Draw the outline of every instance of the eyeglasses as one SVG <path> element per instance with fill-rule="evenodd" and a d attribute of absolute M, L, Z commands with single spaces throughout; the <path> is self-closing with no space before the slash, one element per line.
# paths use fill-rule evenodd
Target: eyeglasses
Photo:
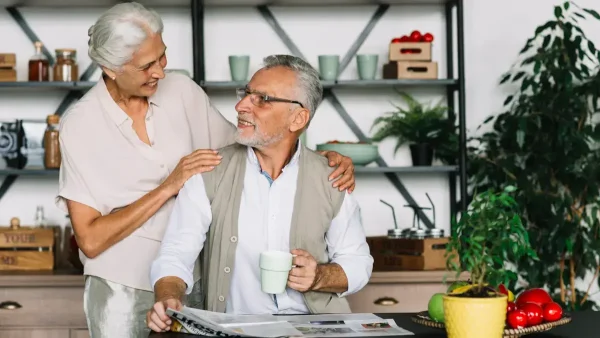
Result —
<path fill-rule="evenodd" d="M 250 99 L 253 104 L 258 107 L 264 107 L 267 102 L 279 102 L 292 103 L 300 105 L 300 107 L 304 108 L 303 104 L 298 101 L 285 99 L 267 95 L 250 91 L 246 88 L 237 88 L 236 92 L 238 100 L 241 100 L 247 96 L 250 96 Z"/>

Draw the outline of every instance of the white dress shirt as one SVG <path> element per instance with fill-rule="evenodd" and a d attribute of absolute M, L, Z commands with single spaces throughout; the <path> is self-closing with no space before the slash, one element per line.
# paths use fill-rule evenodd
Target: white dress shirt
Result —
<path fill-rule="evenodd" d="M 297 151 L 288 165 L 282 170 L 282 174 L 274 181 L 262 171 L 253 149 L 248 146 L 248 152 L 244 185 L 239 213 L 238 230 L 238 240 L 235 261 L 227 303 L 226 312 L 240 314 L 260 314 L 264 313 L 279 314 L 308 313 L 307 307 L 300 292 L 287 288 L 285 292 L 274 297 L 261 291 L 260 281 L 259 257 L 261 252 L 271 250 L 290 251 L 289 242 L 291 221 L 299 166 L 298 161 L 300 151 Z M 191 292 L 193 284 L 193 270 L 194 264 L 203 246 L 211 221 L 211 207 L 205 191 L 204 183 L 201 175 L 196 175 L 187 181 L 178 196 L 157 259 L 153 262 L 151 270 L 152 286 L 161 278 L 167 276 L 175 276 L 181 278 L 187 285 L 186 293 Z M 364 287 L 370 278 L 373 262 L 361 223 L 359 206 L 354 198 L 346 193 L 342 206 L 325 236 L 330 262 L 339 264 L 346 274 L 348 281 L 348 290 L 338 295 L 342 297 L 356 292 Z"/>

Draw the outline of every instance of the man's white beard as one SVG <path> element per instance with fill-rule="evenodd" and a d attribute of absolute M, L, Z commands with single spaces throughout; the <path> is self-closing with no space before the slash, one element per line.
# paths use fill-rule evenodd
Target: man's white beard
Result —
<path fill-rule="evenodd" d="M 286 126 L 282 128 L 275 134 L 270 135 L 266 135 L 256 126 L 254 126 L 254 133 L 250 137 L 246 137 L 242 136 L 242 131 L 238 129 L 235 136 L 235 141 L 240 144 L 252 147 L 264 147 L 280 141 L 283 138 Z"/>

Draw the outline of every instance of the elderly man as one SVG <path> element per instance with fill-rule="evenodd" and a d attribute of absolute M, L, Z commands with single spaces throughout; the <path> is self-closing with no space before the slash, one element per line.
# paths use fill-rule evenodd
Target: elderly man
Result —
<path fill-rule="evenodd" d="M 238 90 L 239 102 L 236 106 L 238 117 L 236 144 L 221 149 L 222 164 L 212 171 L 191 177 L 179 193 L 157 258 L 151 267 L 151 280 L 154 286 L 156 303 L 147 318 L 149 327 L 155 331 L 166 330 L 170 321 L 164 312 L 167 307 L 178 309 L 184 296 L 190 293 L 195 281 L 194 271 L 195 263 L 202 250 L 202 280 L 206 310 L 242 314 L 275 313 L 336 313 L 351 312 L 344 297 L 361 289 L 369 280 L 373 264 L 361 222 L 359 208 L 353 196 L 332 187 L 326 178 L 330 169 L 326 159 L 302 145 L 298 138 L 310 123 L 322 98 L 322 88 L 318 74 L 311 66 L 300 58 L 284 55 L 277 55 L 265 58 L 265 66 L 255 74 L 245 88 Z M 292 252 L 294 266 L 289 274 L 286 291 L 275 296 L 261 292 L 259 263 L 260 253 L 269 250 Z"/>

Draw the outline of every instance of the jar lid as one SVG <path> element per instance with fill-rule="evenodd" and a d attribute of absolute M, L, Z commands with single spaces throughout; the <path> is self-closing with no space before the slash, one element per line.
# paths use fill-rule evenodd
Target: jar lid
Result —
<path fill-rule="evenodd" d="M 52 124 L 58 124 L 60 119 L 59 115 L 53 114 L 55 115 L 48 115 L 47 118 L 47 123 Z"/>
<path fill-rule="evenodd" d="M 60 49 L 55 49 L 55 52 L 57 56 L 70 56 L 75 57 L 76 55 L 76 50 L 74 49 L 62 48 Z"/>

